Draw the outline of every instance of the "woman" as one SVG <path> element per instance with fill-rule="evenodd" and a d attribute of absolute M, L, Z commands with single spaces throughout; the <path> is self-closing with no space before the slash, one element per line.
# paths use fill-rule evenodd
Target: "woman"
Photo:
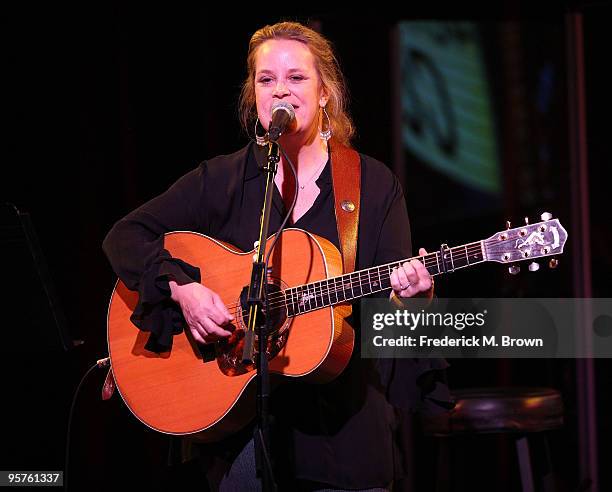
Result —
<path fill-rule="evenodd" d="M 234 154 L 210 159 L 177 181 L 171 188 L 116 223 L 103 245 L 114 269 L 129 288 L 140 291 L 139 302 L 132 319 L 143 330 L 151 332 L 147 349 L 158 350 L 171 346 L 172 335 L 181 332 L 184 321 L 196 341 L 207 344 L 229 335 L 232 316 L 217 294 L 199 281 L 198 269 L 171 256 L 163 247 L 163 234 L 171 230 L 196 230 L 249 251 L 257 238 L 259 213 L 264 193 L 264 178 L 257 165 L 264 157 L 262 147 L 252 143 Z M 394 440 L 395 416 L 393 405 L 415 408 L 425 401 L 431 390 L 441 393 L 436 399 L 445 400 L 444 387 L 434 378 L 424 394 L 417 384 L 417 376 L 439 374 L 445 365 L 413 361 L 388 361 L 377 368 L 355 351 L 346 370 L 328 385 L 289 384 L 274 393 L 272 403 L 274 452 L 280 484 L 287 488 L 350 490 L 384 490 L 402 473 L 401 458 Z M 248 57 L 248 75 L 241 94 L 241 118 L 246 127 L 261 135 L 268 129 L 272 107 L 281 100 L 295 107 L 295 117 L 278 142 L 297 168 L 298 193 L 290 219 L 293 225 L 323 237 L 340 247 L 335 218 L 329 151 L 330 145 L 348 145 L 354 129 L 345 109 L 345 85 L 329 42 L 313 30 L 296 23 L 281 23 L 258 30 L 251 39 Z M 361 207 L 356 267 L 360 269 L 411 257 L 408 216 L 399 182 L 383 164 L 361 154 Z M 246 490 L 255 483 L 251 428 L 224 442 L 201 450 L 208 459 L 209 477 L 213 488 Z M 433 284 L 426 268 L 414 259 L 394 271 L 391 277 L 392 297 L 432 296 Z M 277 170 L 274 204 L 270 220 L 270 231 L 277 229 L 294 198 L 295 182 L 283 157 Z"/>

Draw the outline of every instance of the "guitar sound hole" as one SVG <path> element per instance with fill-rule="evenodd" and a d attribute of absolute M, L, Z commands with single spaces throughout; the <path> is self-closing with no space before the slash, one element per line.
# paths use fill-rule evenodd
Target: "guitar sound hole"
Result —
<path fill-rule="evenodd" d="M 287 318 L 287 313 L 284 295 L 282 294 L 280 285 L 273 283 L 268 283 L 267 286 L 269 310 L 263 309 L 263 320 L 269 328 L 269 334 L 273 334 L 279 331 L 283 326 Z M 242 321 L 244 328 L 248 327 L 249 319 L 249 311 L 247 303 L 248 293 L 248 286 L 244 286 L 240 296 L 240 301 L 242 317 Z"/>
<path fill-rule="evenodd" d="M 248 308 L 247 304 L 248 286 L 242 289 L 240 297 L 239 321 L 236 329 L 228 339 L 223 339 L 216 344 L 216 354 L 217 362 L 221 371 L 228 376 L 234 376 L 255 370 L 254 364 L 244 364 L 242 360 L 244 344 L 245 331 L 248 327 Z M 289 332 L 290 320 L 287 315 L 284 295 L 281 293 L 282 285 L 280 281 L 272 282 L 268 284 L 269 311 L 263 313 L 263 320 L 268 322 L 269 330 L 266 351 L 267 360 L 274 358 L 285 345 Z M 254 348 L 256 354 L 258 350 L 258 337 L 256 337 Z"/>

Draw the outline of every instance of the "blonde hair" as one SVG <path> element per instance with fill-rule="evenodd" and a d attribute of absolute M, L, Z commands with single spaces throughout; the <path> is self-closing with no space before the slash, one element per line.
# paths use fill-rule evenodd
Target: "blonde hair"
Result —
<path fill-rule="evenodd" d="M 297 22 L 282 22 L 272 25 L 268 25 L 255 32 L 250 40 L 247 61 L 247 77 L 242 86 L 239 102 L 239 114 L 241 122 L 245 130 L 249 134 L 257 117 L 255 93 L 255 60 L 257 49 L 268 40 L 277 39 L 295 40 L 306 45 L 314 56 L 316 68 L 322 83 L 329 97 L 326 107 L 330 122 L 333 137 L 343 144 L 348 146 L 355 131 L 353 123 L 348 113 L 347 106 L 348 97 L 345 80 L 330 42 L 317 32 Z"/>

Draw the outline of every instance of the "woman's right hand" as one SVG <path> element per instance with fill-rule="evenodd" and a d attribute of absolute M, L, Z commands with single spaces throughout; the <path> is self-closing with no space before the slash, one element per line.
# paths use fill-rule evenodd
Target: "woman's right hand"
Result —
<path fill-rule="evenodd" d="M 200 343 L 213 343 L 219 339 L 230 336 L 232 332 L 223 328 L 231 323 L 234 319 L 217 293 L 197 282 L 181 285 L 171 280 L 169 284 L 171 292 L 171 298 L 180 305 L 187 324 L 195 340 Z"/>

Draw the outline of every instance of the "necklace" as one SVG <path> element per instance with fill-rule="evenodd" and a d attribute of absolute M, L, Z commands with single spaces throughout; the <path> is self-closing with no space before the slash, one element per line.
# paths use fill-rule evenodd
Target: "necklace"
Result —
<path fill-rule="evenodd" d="M 327 163 L 327 159 L 304 184 L 300 184 L 298 180 L 298 183 L 299 189 L 304 190 L 306 186 L 312 182 L 320 173 Z"/>

